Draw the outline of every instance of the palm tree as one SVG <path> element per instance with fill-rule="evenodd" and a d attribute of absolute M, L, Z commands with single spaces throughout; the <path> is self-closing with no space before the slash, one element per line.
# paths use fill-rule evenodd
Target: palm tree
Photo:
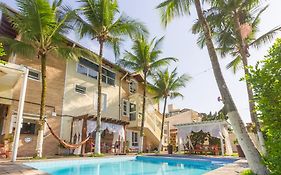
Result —
<path fill-rule="evenodd" d="M 54 55 L 66 59 L 77 59 L 81 55 L 92 55 L 90 52 L 79 48 L 71 47 L 66 39 L 61 35 L 66 33 L 72 28 L 69 24 L 71 16 L 74 14 L 73 12 L 63 13 L 61 6 L 62 0 L 55 0 L 51 6 L 47 0 L 31 0 L 27 1 L 17 0 L 17 5 L 19 10 L 17 14 L 11 12 L 3 3 L 1 6 L 5 15 L 7 16 L 13 27 L 17 32 L 20 39 L 16 40 L 5 37 L 0 37 L 1 41 L 9 46 L 6 54 L 14 54 L 26 57 L 27 58 L 32 58 L 36 57 L 41 60 L 41 75 L 42 79 L 41 86 L 41 99 L 39 124 L 39 128 L 37 142 L 37 147 L 36 149 L 38 157 L 42 157 L 43 133 L 46 115 L 45 107 L 46 95 L 46 64 L 49 56 Z"/>
<path fill-rule="evenodd" d="M 250 56 L 249 49 L 250 46 L 258 47 L 263 44 L 271 40 L 280 28 L 281 27 L 276 27 L 264 34 L 259 37 L 255 37 L 258 30 L 258 25 L 260 22 L 260 15 L 266 10 L 268 6 L 266 6 L 260 9 L 260 5 L 257 0 L 243 1 L 230 1 L 216 0 L 212 2 L 212 7 L 207 11 L 206 16 L 208 22 L 212 24 L 211 29 L 214 34 L 214 38 L 218 46 L 217 50 L 221 52 L 222 58 L 229 54 L 235 58 L 227 65 L 227 68 L 232 68 L 234 73 L 241 67 L 241 62 L 243 67 L 245 76 L 249 76 L 248 63 L 248 57 Z M 246 78 L 246 85 L 248 94 L 250 114 L 252 122 L 255 124 L 255 129 L 258 135 L 259 140 L 262 150 L 263 154 L 266 154 L 266 151 L 264 143 L 264 139 L 260 128 L 260 124 L 258 120 L 253 97 L 253 93 L 252 88 L 250 84 Z M 198 23 L 196 23 L 193 28 L 194 33 L 201 32 L 200 36 L 203 36 L 202 29 Z M 204 37 L 200 37 L 202 40 L 198 42 L 204 42 Z"/>
<path fill-rule="evenodd" d="M 98 73 L 99 73 L 98 80 L 98 92 L 97 115 L 97 124 L 95 142 L 95 153 L 100 155 L 101 123 L 101 93 L 102 89 L 101 85 L 102 77 L 102 71 L 103 53 L 104 45 L 106 44 L 112 47 L 116 56 L 120 55 L 119 54 L 119 47 L 122 40 L 124 36 L 134 35 L 137 33 L 141 33 L 143 34 L 147 32 L 143 24 L 124 15 L 117 16 L 119 12 L 118 4 L 116 0 L 80 0 L 80 8 L 78 9 L 78 13 L 75 19 L 75 23 L 77 27 L 81 38 L 87 36 L 89 36 L 92 40 L 96 40 L 99 45 L 99 57 L 98 62 L 99 66 Z"/>
<path fill-rule="evenodd" d="M 226 111 L 235 133 L 237 135 L 239 144 L 240 144 L 245 154 L 248 161 L 250 167 L 255 174 L 261 175 L 268 174 L 269 172 L 265 165 L 262 163 L 262 159 L 260 154 L 255 147 L 248 134 L 240 116 L 238 112 L 228 88 L 226 84 L 223 76 L 221 70 L 218 60 L 218 58 L 212 39 L 212 34 L 208 23 L 205 17 L 202 9 L 200 0 L 166 0 L 157 7 L 162 9 L 162 20 L 165 25 L 173 19 L 174 17 L 189 14 L 190 6 L 194 2 L 199 22 L 203 29 L 203 32 L 207 48 L 215 77 Z"/>
<path fill-rule="evenodd" d="M 151 75 L 152 71 L 156 70 L 162 66 L 166 65 L 171 61 L 177 61 L 177 59 L 175 58 L 170 57 L 159 59 L 159 57 L 162 52 L 159 48 L 160 45 L 163 40 L 164 36 L 158 40 L 157 41 L 155 37 L 151 42 L 148 42 L 146 38 L 143 36 L 138 36 L 133 42 L 132 50 L 133 52 L 126 51 L 124 55 L 124 58 L 120 60 L 120 64 L 128 68 L 133 70 L 138 73 L 142 74 L 144 78 L 144 84 L 142 114 L 141 128 L 140 135 L 140 140 L 139 151 L 142 152 L 143 150 L 143 143 L 144 129 L 145 113 L 146 103 L 147 83 L 147 78 Z"/>
<path fill-rule="evenodd" d="M 175 69 L 170 73 L 167 68 L 165 71 L 159 71 L 153 76 L 154 84 L 149 85 L 148 88 L 155 96 L 153 97 L 158 101 L 164 98 L 164 103 L 162 117 L 162 123 L 161 128 L 160 141 L 158 150 L 161 151 L 162 149 L 163 132 L 164 128 L 165 116 L 167 102 L 168 98 L 173 99 L 178 97 L 182 97 L 183 99 L 183 95 L 178 91 L 181 88 L 185 87 L 186 83 L 190 80 L 190 77 L 185 74 L 178 76 L 177 69 Z"/>

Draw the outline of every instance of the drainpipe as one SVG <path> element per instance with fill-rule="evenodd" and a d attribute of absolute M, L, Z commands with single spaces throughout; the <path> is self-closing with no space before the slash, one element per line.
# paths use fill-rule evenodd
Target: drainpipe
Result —
<path fill-rule="evenodd" d="M 122 111 L 121 108 L 121 94 L 122 82 L 124 79 L 128 74 L 128 72 L 126 72 L 126 74 L 120 79 L 119 92 L 119 120 L 121 120 Z"/>
<path fill-rule="evenodd" d="M 14 136 L 14 140 L 12 154 L 12 162 L 15 162 L 17 157 L 18 147 L 19 143 L 20 133 L 23 117 L 24 102 L 25 100 L 26 91 L 28 76 L 29 69 L 27 68 L 23 68 L 25 69 L 24 71 L 22 84 L 20 96 L 18 107 L 17 118 L 16 127 Z"/>

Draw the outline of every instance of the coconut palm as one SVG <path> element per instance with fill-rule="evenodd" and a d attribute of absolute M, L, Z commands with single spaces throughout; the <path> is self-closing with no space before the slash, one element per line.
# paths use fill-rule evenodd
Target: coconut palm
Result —
<path fill-rule="evenodd" d="M 202 9 L 201 2 L 200 0 L 166 0 L 157 7 L 160 8 L 162 12 L 162 21 L 166 26 L 174 17 L 186 15 L 190 13 L 190 6 L 194 3 L 196 10 L 199 22 L 202 27 L 205 40 L 210 59 L 215 77 L 226 111 L 235 133 L 237 135 L 238 141 L 242 148 L 249 163 L 250 167 L 254 173 L 261 175 L 268 174 L 269 172 L 265 165 L 262 163 L 262 159 L 260 154 L 255 147 L 248 134 L 240 116 L 238 112 L 235 104 L 223 77 L 220 66 L 218 61 L 218 57 L 212 39 L 212 34 L 209 23 L 207 21 Z"/>
<path fill-rule="evenodd" d="M 212 6 L 206 13 L 206 17 L 208 22 L 212 24 L 211 29 L 213 32 L 214 39 L 218 45 L 217 51 L 218 49 L 221 53 L 222 57 L 224 57 L 228 54 L 235 58 L 227 65 L 227 68 L 233 69 L 234 74 L 239 68 L 243 67 L 245 76 L 249 76 L 248 65 L 248 58 L 250 55 L 249 51 L 249 47 L 259 47 L 263 44 L 271 40 L 276 33 L 280 30 L 280 27 L 276 27 L 264 34 L 259 37 L 256 36 L 258 30 L 258 26 L 260 22 L 260 15 L 266 10 L 268 6 L 260 8 L 260 4 L 256 0 L 246 1 L 230 1 L 216 0 L 212 2 Z M 255 109 L 255 105 L 253 100 L 253 92 L 250 84 L 246 79 L 246 84 L 249 102 L 250 115 L 252 121 L 255 125 L 255 129 L 258 135 L 259 140 L 262 150 L 263 154 L 267 154 L 266 153 L 263 136 L 261 131 L 260 126 Z M 198 22 L 193 26 L 193 32 L 196 33 L 201 32 L 199 42 L 200 43 L 204 42 L 202 30 Z"/>
<path fill-rule="evenodd" d="M 183 95 L 179 92 L 179 89 L 185 87 L 186 83 L 190 80 L 190 77 L 185 74 L 178 76 L 177 69 L 175 69 L 170 73 L 167 68 L 166 70 L 162 71 L 158 71 L 153 77 L 153 83 L 155 84 L 151 84 L 148 86 L 149 92 L 150 90 L 153 95 L 154 93 L 154 98 L 158 101 L 162 99 L 164 100 L 164 103 L 162 117 L 162 123 L 161 128 L 160 141 L 158 150 L 160 151 L 162 150 L 162 146 L 163 134 L 165 118 L 166 108 L 168 98 L 173 99 L 177 98 L 178 97 L 182 97 L 183 99 Z"/>
<path fill-rule="evenodd" d="M 122 40 L 124 36 L 135 35 L 136 33 L 140 33 L 145 34 L 147 32 L 143 24 L 124 15 L 119 15 L 119 11 L 118 4 L 116 0 L 79 0 L 80 6 L 77 15 L 75 19 L 75 23 L 77 27 L 77 30 L 81 38 L 87 36 L 94 40 L 98 41 L 99 47 L 99 58 L 98 62 L 99 66 L 98 73 L 99 71 L 98 82 L 98 91 L 97 114 L 97 124 L 95 142 L 95 153 L 100 155 L 101 123 L 101 96 L 102 86 L 101 88 L 102 74 L 103 50 L 105 44 L 112 47 L 116 56 L 120 55 L 119 54 L 119 47 Z"/>
<path fill-rule="evenodd" d="M 69 43 L 62 35 L 67 33 L 71 28 L 69 24 L 71 16 L 75 13 L 71 12 L 63 13 L 61 6 L 62 0 L 55 0 L 51 6 L 47 0 L 31 0 L 27 1 L 17 0 L 17 5 L 19 10 L 17 14 L 11 12 L 3 3 L 1 6 L 4 13 L 12 24 L 18 35 L 17 40 L 5 37 L 0 37 L 0 40 L 8 46 L 7 54 L 14 54 L 22 56 L 26 58 L 32 58 L 37 57 L 41 62 L 41 70 L 42 84 L 40 112 L 38 137 L 37 140 L 37 147 L 36 149 L 38 157 L 42 157 L 43 132 L 46 114 L 45 108 L 46 94 L 46 66 L 48 58 L 51 55 L 66 59 L 77 59 L 78 56 L 83 55 L 93 55 L 88 51 L 75 47 L 71 47 Z"/>
<path fill-rule="evenodd" d="M 120 64 L 128 68 L 133 70 L 137 73 L 141 73 L 143 76 L 144 80 L 144 84 L 142 114 L 140 137 L 139 151 L 142 152 L 143 150 L 143 142 L 144 128 L 145 116 L 146 102 L 147 84 L 147 80 L 148 76 L 150 76 L 153 71 L 156 70 L 162 66 L 168 65 L 167 64 L 171 61 L 177 61 L 177 59 L 175 58 L 170 57 L 164 58 L 159 59 L 160 55 L 162 52 L 159 47 L 164 37 L 163 37 L 158 40 L 155 37 L 152 41 L 148 42 L 146 38 L 143 36 L 138 36 L 137 38 L 133 40 L 132 52 L 126 51 L 124 55 L 124 58 L 120 60 Z"/>

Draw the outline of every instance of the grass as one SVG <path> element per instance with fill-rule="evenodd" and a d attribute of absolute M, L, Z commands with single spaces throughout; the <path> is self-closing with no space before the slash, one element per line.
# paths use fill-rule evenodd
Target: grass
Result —
<path fill-rule="evenodd" d="M 239 175 L 257 175 L 255 174 L 251 171 L 252 170 L 247 169 L 249 170 L 245 170 Z"/>

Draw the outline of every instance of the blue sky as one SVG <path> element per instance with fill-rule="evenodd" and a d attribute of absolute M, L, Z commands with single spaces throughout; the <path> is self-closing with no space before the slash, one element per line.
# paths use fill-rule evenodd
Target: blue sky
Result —
<path fill-rule="evenodd" d="M 185 97 L 184 100 L 180 98 L 167 103 L 174 103 L 179 108 L 190 108 L 199 112 L 209 113 L 210 111 L 215 112 L 222 108 L 222 104 L 216 100 L 220 95 L 214 78 L 208 54 L 206 49 L 201 50 L 196 44 L 196 35 L 191 34 L 191 26 L 196 18 L 194 8 L 192 6 L 191 16 L 179 18 L 176 19 L 165 29 L 161 24 L 159 11 L 154 8 L 163 0 L 118 0 L 121 11 L 128 15 L 145 23 L 150 32 L 151 38 L 165 35 L 165 39 L 163 45 L 163 57 L 172 56 L 178 58 L 179 62 L 175 63 L 170 66 L 171 68 L 178 67 L 178 72 L 182 74 L 186 73 L 193 77 L 191 81 L 187 85 L 187 87 L 181 90 Z M 246 90 L 245 82 L 239 80 L 243 75 L 243 70 L 240 71 L 234 75 L 231 70 L 226 70 L 225 65 L 232 59 L 228 57 L 220 60 L 222 70 L 232 95 L 244 122 L 249 122 L 250 118 Z M 281 0 L 269 0 L 264 4 L 269 3 L 269 7 L 265 13 L 261 16 L 260 34 L 264 33 L 277 25 L 281 25 L 280 18 L 280 14 Z M 263 47 L 258 49 L 250 49 L 251 56 L 249 59 L 249 64 L 254 65 L 257 60 L 261 60 L 272 43 L 268 43 Z M 79 41 L 83 45 L 96 52 L 98 52 L 97 44 L 87 38 Z M 106 58 L 114 62 L 114 57 L 112 52 L 110 49 L 106 49 L 104 53 Z M 0 2 L 3 2 L 15 8 L 16 6 L 14 0 L 0 0 Z M 65 0 L 64 2 L 74 7 L 78 5 L 75 0 Z M 123 49 L 129 49 L 131 43 L 128 39 L 123 45 Z M 67 36 L 74 40 L 78 41 L 80 39 L 74 34 Z"/>

